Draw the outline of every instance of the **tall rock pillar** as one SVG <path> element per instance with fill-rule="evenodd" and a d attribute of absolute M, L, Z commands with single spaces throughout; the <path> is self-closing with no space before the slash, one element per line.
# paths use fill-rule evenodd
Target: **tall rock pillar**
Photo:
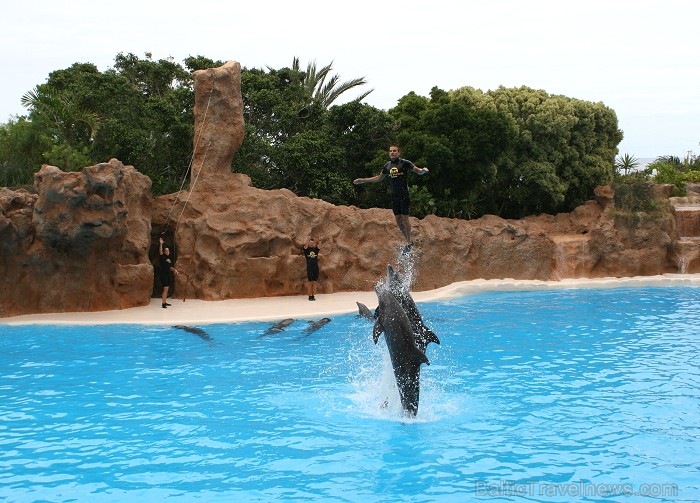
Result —
<path fill-rule="evenodd" d="M 244 136 L 243 102 L 241 91 L 241 71 L 239 62 L 229 61 L 221 67 L 195 71 L 194 76 L 195 97 L 194 118 L 194 137 L 193 158 L 190 179 L 190 189 L 195 190 L 199 187 L 204 187 L 219 183 L 231 177 L 230 167 L 235 154 L 242 144 Z"/>

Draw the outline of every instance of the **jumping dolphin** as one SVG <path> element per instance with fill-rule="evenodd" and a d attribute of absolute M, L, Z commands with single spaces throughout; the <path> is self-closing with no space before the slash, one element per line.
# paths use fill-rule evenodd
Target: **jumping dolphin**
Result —
<path fill-rule="evenodd" d="M 416 345 L 423 352 L 431 341 L 440 345 L 439 339 L 433 331 L 426 326 L 414 301 L 408 289 L 404 284 L 401 278 L 391 265 L 387 265 L 387 287 L 392 295 L 397 299 L 406 313 L 413 329 Z M 357 301 L 359 316 L 371 319 L 377 319 L 379 308 L 376 308 L 374 315 L 368 307 Z M 381 332 L 381 326 L 375 325 L 373 338 L 376 343 Z"/>
<path fill-rule="evenodd" d="M 417 347 L 424 352 L 428 344 L 432 342 L 440 344 L 439 339 L 433 331 L 426 326 L 410 293 L 399 274 L 395 271 L 391 265 L 387 265 L 387 281 L 389 290 L 399 302 L 406 313 L 409 319 L 415 335 L 415 340 Z"/>
<path fill-rule="evenodd" d="M 310 321 L 308 327 L 301 332 L 307 334 L 308 334 L 320 329 L 332 320 L 329 318 L 322 318 L 316 321 Z"/>
<path fill-rule="evenodd" d="M 182 325 L 176 325 L 172 328 L 183 330 L 196 335 L 204 340 L 211 342 L 213 340 L 207 332 L 202 329 L 195 327 L 188 326 Z"/>
<path fill-rule="evenodd" d="M 274 324 L 270 327 L 267 330 L 263 335 L 268 335 L 281 332 L 295 320 L 290 318 L 289 319 L 285 319 L 278 322 Z"/>
<path fill-rule="evenodd" d="M 379 287 L 375 289 L 379 300 L 379 306 L 373 335 L 376 343 L 380 333 L 384 333 L 404 413 L 410 416 L 416 416 L 418 409 L 420 385 L 420 366 L 424 363 L 429 365 L 430 363 L 424 352 L 417 347 L 414 337 L 414 333 L 408 316 L 395 296 L 386 288 Z"/>

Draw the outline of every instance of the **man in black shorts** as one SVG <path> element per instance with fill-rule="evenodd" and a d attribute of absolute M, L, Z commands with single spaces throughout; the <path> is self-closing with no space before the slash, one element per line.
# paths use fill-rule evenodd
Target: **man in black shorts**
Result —
<path fill-rule="evenodd" d="M 318 257 L 320 250 L 319 248 L 320 240 L 318 242 L 311 236 L 309 236 L 308 241 L 301 251 L 306 258 L 307 268 L 307 275 L 308 285 L 307 283 L 308 297 L 308 301 L 316 301 L 315 296 L 319 274 L 319 270 Z"/>
<path fill-rule="evenodd" d="M 409 170 L 419 175 L 423 175 L 429 172 L 428 167 L 420 168 L 416 167 L 411 161 L 400 158 L 400 151 L 398 146 L 389 146 L 389 153 L 390 160 L 383 168 L 380 174 L 369 178 L 357 178 L 352 182 L 356 185 L 368 183 L 379 183 L 388 176 L 392 191 L 392 209 L 396 219 L 397 225 L 407 241 L 406 251 L 410 250 L 413 244 L 411 238 L 411 226 L 409 218 L 410 210 L 410 202 L 407 178 Z"/>
<path fill-rule="evenodd" d="M 161 236 L 159 240 L 159 266 L 160 264 L 159 272 L 161 284 L 163 288 L 162 293 L 162 308 L 166 308 L 172 304 L 167 302 L 167 297 L 169 289 L 172 283 L 172 274 L 177 274 L 177 272 L 173 265 L 172 257 L 170 255 L 170 250 L 168 246 L 164 247 L 164 240 Z"/>

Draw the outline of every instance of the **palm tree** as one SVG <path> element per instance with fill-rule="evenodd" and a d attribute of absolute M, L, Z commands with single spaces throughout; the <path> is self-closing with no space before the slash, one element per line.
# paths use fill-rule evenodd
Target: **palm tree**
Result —
<path fill-rule="evenodd" d="M 63 142 L 70 146 L 74 146 L 76 134 L 87 136 L 85 140 L 89 141 L 93 140 L 96 133 L 100 126 L 100 117 L 95 113 L 75 105 L 68 97 L 49 85 L 41 85 L 23 95 L 21 99 L 22 105 L 30 110 L 32 118 L 38 118 L 47 122 L 53 130 L 58 140 Z M 83 135 L 78 134 L 82 124 Z"/>
<path fill-rule="evenodd" d="M 639 164 L 638 160 L 632 155 L 625 153 L 624 155 L 617 158 L 615 162 L 615 166 L 618 171 L 623 171 L 625 175 L 638 166 Z"/>
<path fill-rule="evenodd" d="M 46 150 L 42 151 L 42 161 L 60 166 L 66 170 L 78 169 L 88 165 L 92 162 L 89 151 L 101 123 L 100 116 L 94 112 L 79 106 L 66 94 L 47 84 L 38 86 L 21 97 L 22 104 L 30 110 L 30 120 L 49 141 Z"/>
<path fill-rule="evenodd" d="M 664 155 L 656 158 L 654 162 L 662 163 L 671 165 L 677 168 L 683 167 L 684 163 L 678 156 L 670 155 Z"/>
<path fill-rule="evenodd" d="M 354 79 L 340 83 L 340 78 L 337 74 L 328 78 L 332 68 L 332 62 L 318 70 L 315 61 L 308 64 L 305 72 L 301 70 L 299 58 L 294 57 L 293 61 L 292 70 L 301 74 L 301 84 L 304 90 L 304 94 L 307 98 L 309 104 L 317 104 L 326 109 L 342 94 L 356 87 L 367 84 L 364 77 Z M 370 89 L 354 99 L 354 101 L 360 101 L 369 95 L 374 89 Z"/>

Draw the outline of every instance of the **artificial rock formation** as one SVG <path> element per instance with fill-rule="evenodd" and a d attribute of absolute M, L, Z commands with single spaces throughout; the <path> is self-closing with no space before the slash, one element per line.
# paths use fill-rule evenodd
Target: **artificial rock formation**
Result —
<path fill-rule="evenodd" d="M 190 189 L 200 184 L 200 190 L 213 183 L 213 189 L 219 182 L 230 180 L 233 173 L 229 170 L 235 154 L 242 144 L 244 137 L 243 103 L 242 99 L 240 66 L 239 62 L 229 62 L 218 68 L 194 71 L 195 95 L 194 120 L 195 131 L 192 166 L 190 180 Z"/>
<path fill-rule="evenodd" d="M 190 190 L 151 199 L 149 179 L 116 159 L 69 174 L 47 165 L 35 177 L 35 191 L 0 189 L 0 285 L 6 294 L 0 298 L 0 316 L 57 311 L 90 311 L 116 309 L 147 304 L 151 296 L 160 292 L 152 264 L 156 264 L 158 237 L 165 236 L 181 273 L 174 286 L 175 297 L 207 300 L 305 294 L 305 261 L 299 250 L 311 233 L 321 239 L 319 294 L 371 290 L 389 265 L 397 262 L 403 243 L 391 210 L 335 206 L 324 201 L 300 197 L 285 189 L 268 191 L 252 187 L 248 176 L 229 172 L 230 163 L 243 138 L 243 105 L 240 94 L 240 64 L 228 63 L 222 67 L 195 73 L 195 140 Z M 433 289 L 463 280 L 504 278 L 550 280 L 579 277 L 619 277 L 668 273 L 700 271 L 700 258 L 684 260 L 680 231 L 691 224 L 678 224 L 669 186 L 658 186 L 655 197 L 659 211 L 655 218 L 638 217 L 616 209 L 612 189 L 599 186 L 593 199 L 570 213 L 506 220 L 492 215 L 469 221 L 431 216 L 412 220 L 416 244 L 413 255 L 415 290 Z"/>
<path fill-rule="evenodd" d="M 325 202 L 296 196 L 288 190 L 265 191 L 252 187 L 247 175 L 222 173 L 221 163 L 231 161 L 226 156 L 240 145 L 243 104 L 238 93 L 232 93 L 218 102 L 230 112 L 221 114 L 221 124 L 209 124 L 217 120 L 212 114 L 198 114 L 196 119 L 217 136 L 217 158 L 202 155 L 196 184 L 192 183 L 189 192 L 162 197 L 157 200 L 154 215 L 154 228 L 168 225 L 167 214 L 182 215 L 173 227 L 178 269 L 183 273 L 176 287 L 179 296 L 212 300 L 232 298 L 300 294 L 304 292 L 305 274 L 304 260 L 298 252 L 310 233 L 321 239 L 321 269 L 320 292 L 371 290 L 388 263 L 394 263 L 403 243 L 390 210 L 334 206 Z M 417 244 L 415 258 L 415 290 L 432 289 L 460 280 L 504 278 L 552 280 L 571 277 L 631 276 L 674 272 L 677 268 L 671 245 L 672 219 L 665 218 L 642 225 L 616 220 L 612 190 L 600 188 L 595 199 L 568 214 L 532 217 L 517 221 L 508 221 L 494 216 L 468 221 L 430 216 L 422 220 L 412 219 Z M 240 83 L 239 66 L 229 64 L 197 75 L 196 110 L 206 110 L 210 99 L 209 89 L 229 89 Z M 206 138 L 194 142 L 207 145 Z"/>
<path fill-rule="evenodd" d="M 175 233 L 177 248 L 177 267 L 185 274 L 178 283 L 178 296 L 210 300 L 249 297 L 304 294 L 305 262 L 299 251 L 308 234 L 321 238 L 321 293 L 372 289 L 388 265 L 397 262 L 403 242 L 390 210 L 334 206 L 326 202 L 299 197 L 287 190 L 265 191 L 251 187 L 247 177 L 238 174 L 234 181 L 217 191 L 192 193 L 187 204 L 168 196 L 157 202 L 154 223 L 164 219 L 170 205 L 176 204 L 176 213 L 183 212 L 183 218 Z M 417 244 L 413 255 L 416 290 L 434 289 L 457 281 L 500 278 L 554 280 L 579 277 L 617 277 L 660 274 L 679 271 L 672 244 L 673 222 L 670 211 L 658 220 L 640 223 L 627 221 L 616 215 L 611 192 L 601 187 L 599 200 L 590 201 L 570 213 L 532 217 L 516 221 L 487 216 L 471 221 L 429 216 L 421 220 L 412 219 Z"/>
<path fill-rule="evenodd" d="M 0 302 L 0 317 L 28 313 L 71 311 L 93 311 L 126 308 L 149 303 L 154 270 L 148 258 L 151 215 L 150 179 L 115 159 L 109 162 L 85 168 L 80 172 L 67 173 L 54 166 L 44 165 L 35 176 L 36 195 L 24 190 L 0 189 L 0 283 L 5 294 Z"/>

